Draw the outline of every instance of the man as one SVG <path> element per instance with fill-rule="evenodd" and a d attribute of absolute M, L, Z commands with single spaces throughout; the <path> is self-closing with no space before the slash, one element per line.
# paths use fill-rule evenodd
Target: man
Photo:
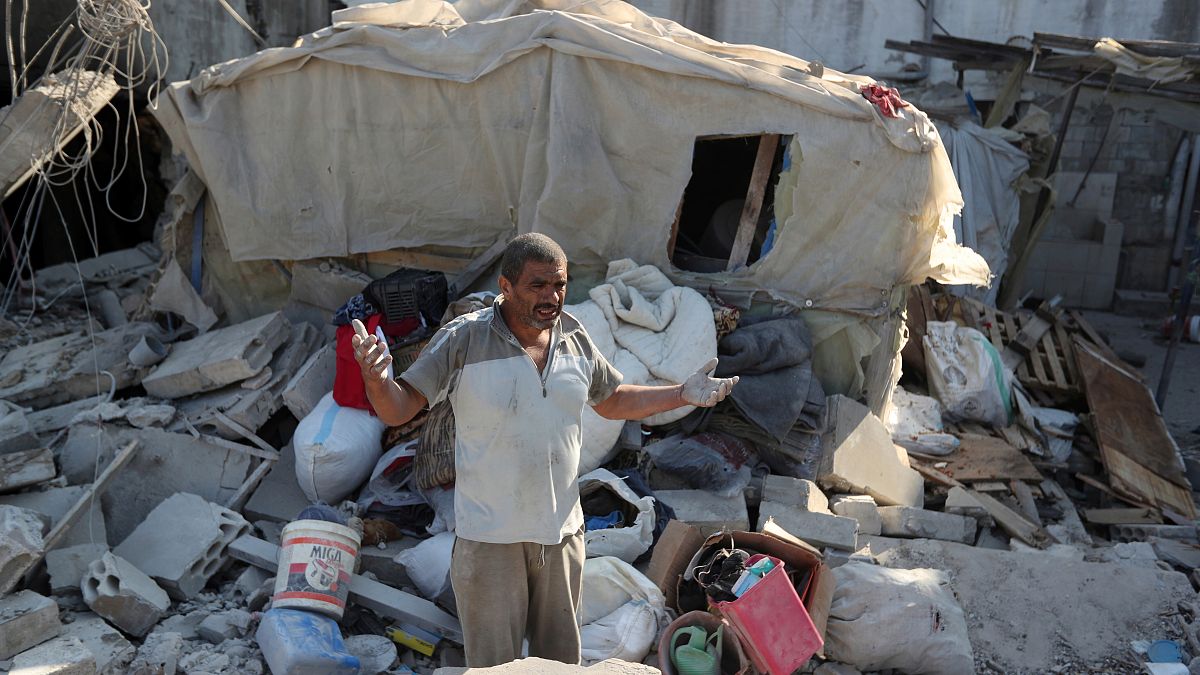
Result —
<path fill-rule="evenodd" d="M 566 255 L 556 242 L 540 233 L 514 237 L 503 254 L 499 284 L 502 293 L 492 307 L 460 317 L 442 326 L 412 366 L 395 381 L 386 376 L 391 359 L 386 347 L 356 322 L 355 355 L 362 370 L 368 396 L 380 419 L 392 427 L 404 424 L 424 408 L 449 398 L 456 417 L 456 535 L 451 577 L 464 634 L 467 666 L 488 667 L 520 658 L 523 639 L 528 635 L 530 655 L 571 663 L 580 661 L 580 638 L 577 620 L 584 553 L 583 522 L 577 485 L 583 405 L 591 405 L 598 414 L 611 419 L 638 419 L 686 405 L 712 406 L 727 396 L 738 378 L 712 379 L 716 358 L 679 386 L 642 386 L 621 384 L 621 375 L 599 352 L 579 322 L 563 311 L 568 278 Z"/>

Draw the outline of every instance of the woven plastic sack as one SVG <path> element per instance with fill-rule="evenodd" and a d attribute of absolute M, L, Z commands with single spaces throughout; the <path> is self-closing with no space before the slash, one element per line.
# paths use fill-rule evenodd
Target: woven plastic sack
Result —
<path fill-rule="evenodd" d="M 443 401 L 432 408 L 421 430 L 414 463 L 413 478 L 417 487 L 424 490 L 454 482 L 455 476 L 454 451 L 455 443 L 455 418 L 449 401 Z"/>
<path fill-rule="evenodd" d="M 953 322 L 927 322 L 927 333 L 923 339 L 930 390 L 945 408 L 947 414 L 957 420 L 977 421 L 999 427 L 1007 426 L 1012 420 L 1011 372 L 1004 367 L 999 352 L 979 330 L 959 326 Z"/>

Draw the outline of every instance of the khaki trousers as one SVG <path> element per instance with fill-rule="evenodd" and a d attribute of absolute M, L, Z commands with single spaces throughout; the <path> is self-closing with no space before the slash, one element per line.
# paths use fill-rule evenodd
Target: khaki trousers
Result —
<path fill-rule="evenodd" d="M 577 619 L 581 598 L 581 582 L 585 553 L 583 530 L 552 547 L 531 543 L 493 544 L 457 539 L 453 550 L 451 576 L 459 618 L 463 628 L 467 667 L 492 667 L 521 658 L 523 638 L 529 637 L 529 655 L 577 665 L 581 657 L 580 634 Z"/>

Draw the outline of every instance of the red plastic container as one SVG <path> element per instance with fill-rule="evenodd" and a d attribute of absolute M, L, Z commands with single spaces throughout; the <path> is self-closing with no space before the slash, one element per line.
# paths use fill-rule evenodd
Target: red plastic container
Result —
<path fill-rule="evenodd" d="M 749 558 L 746 563 L 747 568 L 763 558 L 770 558 L 776 567 L 735 601 L 715 603 L 736 632 L 756 670 L 774 675 L 789 675 L 802 666 L 823 646 L 823 641 L 787 575 L 783 561 L 771 556 L 760 554 Z"/>

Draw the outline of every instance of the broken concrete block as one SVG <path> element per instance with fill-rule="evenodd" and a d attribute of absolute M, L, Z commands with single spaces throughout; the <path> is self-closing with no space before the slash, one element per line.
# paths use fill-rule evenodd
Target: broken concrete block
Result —
<path fill-rule="evenodd" d="M 764 482 L 762 501 L 769 501 L 779 504 L 799 507 L 803 510 L 818 513 L 830 513 L 828 500 L 824 494 L 814 482 L 808 480 L 779 475 L 768 475 Z"/>
<path fill-rule="evenodd" d="M 0 387 L 0 398 L 24 406 L 40 409 L 95 396 L 97 391 L 120 390 L 140 382 L 142 371 L 128 362 L 128 353 L 144 335 L 159 335 L 157 325 L 143 322 L 133 322 L 123 326 L 94 333 L 95 349 L 92 338 L 86 331 L 79 331 L 12 349 L 0 359 L 0 382 L 9 383 L 11 378 L 16 378 L 14 383 Z"/>
<path fill-rule="evenodd" d="M 154 632 L 146 638 L 129 667 L 129 673 L 152 673 L 164 675 L 175 675 L 184 650 L 184 639 L 179 633 L 171 632 Z"/>
<path fill-rule="evenodd" d="M 284 403 L 297 419 L 302 419 L 312 411 L 323 396 L 332 390 L 336 367 L 336 352 L 333 344 L 326 344 L 309 357 L 287 384 L 282 394 Z"/>
<path fill-rule="evenodd" d="M 160 503 L 134 531 L 114 551 L 151 577 L 174 598 L 180 600 L 194 598 L 227 559 L 226 549 L 234 539 L 250 532 L 250 524 L 237 513 L 192 494 L 178 493 Z"/>
<path fill-rule="evenodd" d="M 1110 533 L 1112 541 L 1146 541 L 1153 537 L 1183 541 L 1197 542 L 1197 528 L 1192 525 L 1126 524 L 1110 525 Z"/>
<path fill-rule="evenodd" d="M 183 272 L 175 258 L 171 258 L 166 265 L 149 298 L 150 307 L 157 311 L 173 313 L 182 316 L 186 322 L 196 327 L 201 334 L 207 332 L 218 320 L 216 314 L 202 299 Z"/>
<path fill-rule="evenodd" d="M 1159 569 L 1159 558 L 1153 546 L 1146 542 L 1126 542 L 1114 544 L 1113 546 L 1089 551 L 1085 558 L 1096 562 L 1113 563 L 1148 569 Z"/>
<path fill-rule="evenodd" d="M 23 590 L 0 599 L 0 660 L 6 660 L 59 634 L 61 630 L 57 604 L 52 600 L 30 590 Z"/>
<path fill-rule="evenodd" d="M 173 406 L 164 404 L 150 404 L 129 406 L 127 401 L 124 412 L 125 418 L 131 425 L 137 428 L 156 427 L 164 427 L 172 421 L 176 414 L 176 410 Z"/>
<path fill-rule="evenodd" d="M 184 641 L 201 639 L 198 633 L 198 627 L 211 613 L 204 610 L 195 610 L 184 614 L 175 614 L 157 624 L 148 638 L 160 633 L 177 633 Z"/>
<path fill-rule="evenodd" d="M 702 490 L 658 490 L 655 494 L 655 498 L 675 509 L 677 519 L 697 527 L 705 536 L 726 529 L 736 531 L 745 531 L 749 529 L 749 520 L 745 502 L 743 496 L 725 497 Z"/>
<path fill-rule="evenodd" d="M 759 522 L 764 524 L 771 519 L 790 534 L 815 547 L 830 547 L 850 551 L 857 550 L 858 522 L 852 518 L 838 516 L 826 513 L 806 511 L 799 507 L 767 501 L 763 501 L 760 506 Z"/>
<path fill-rule="evenodd" d="M 106 401 L 108 395 L 101 395 L 87 398 L 30 412 L 27 415 L 34 432 L 40 434 L 52 434 L 71 425 L 72 421 L 80 414 L 92 409 Z"/>
<path fill-rule="evenodd" d="M 217 503 L 226 503 L 242 485 L 248 473 L 251 456 L 235 449 L 215 445 L 187 434 L 174 433 L 157 428 L 133 429 L 114 424 L 101 426 L 83 425 L 73 427 L 60 454 L 60 463 L 63 473 L 72 484 L 91 481 L 95 470 L 103 471 L 117 450 L 133 439 L 142 443 L 135 455 L 102 495 L 101 499 L 110 542 L 122 542 L 160 502 L 178 492 L 187 492 Z M 100 453 L 97 470 L 97 452 Z"/>
<path fill-rule="evenodd" d="M 7 401 L 0 400 L 0 455 L 12 452 L 34 449 L 40 445 L 40 441 L 25 410 Z"/>
<path fill-rule="evenodd" d="M 281 449 L 279 459 L 264 478 L 242 510 L 246 517 L 256 522 L 265 520 L 289 524 L 301 511 L 311 504 L 300 487 L 296 476 L 294 447 L 290 443 Z"/>
<path fill-rule="evenodd" d="M 882 523 L 877 506 L 873 498 L 867 495 L 840 495 L 834 497 L 830 503 L 832 512 L 837 515 L 853 518 L 859 523 L 859 535 L 880 535 L 882 531 Z"/>
<path fill-rule="evenodd" d="M 969 544 L 974 541 L 977 524 L 974 519 L 958 515 L 902 506 L 880 506 L 878 511 L 882 521 L 882 535 L 910 538 L 926 538 L 960 542 Z"/>
<path fill-rule="evenodd" d="M 0 454 L 0 492 L 6 492 L 33 485 L 53 479 L 57 474 L 54 461 L 53 452 L 47 448 L 36 449 Z"/>
<path fill-rule="evenodd" d="M 89 485 L 72 485 L 64 487 L 56 487 L 40 491 L 0 496 L 0 503 L 31 510 L 49 519 L 52 526 L 56 525 L 67 513 L 86 493 Z M 59 548 L 92 543 L 107 544 L 107 529 L 99 501 L 93 501 L 79 517 L 57 545 Z"/>
<path fill-rule="evenodd" d="M 107 553 L 91 564 L 81 584 L 84 601 L 95 613 L 106 619 L 126 633 L 141 638 L 159 621 L 170 606 L 170 597 L 152 579 L 129 562 L 111 553 Z"/>
<path fill-rule="evenodd" d="M 253 566 L 249 566 L 244 569 L 235 580 L 230 589 L 233 599 L 245 599 L 250 596 L 267 581 L 274 579 L 274 574 Z"/>
<path fill-rule="evenodd" d="M 981 527 L 989 527 L 994 524 L 994 519 L 984 506 L 965 489 L 956 486 L 950 488 L 943 510 L 948 513 L 974 518 Z"/>
<path fill-rule="evenodd" d="M 35 512 L 17 507 L 0 504 L 0 596 L 15 587 L 32 564 L 42 555 L 44 525 L 43 521 Z"/>
<path fill-rule="evenodd" d="M 361 563 L 360 574 L 370 572 L 381 582 L 393 587 L 410 587 L 414 585 L 405 566 L 395 563 L 395 557 L 400 553 L 419 544 L 422 540 L 406 536 L 398 540 L 388 541 L 382 548 L 378 546 L 364 546 L 360 548 L 358 559 Z"/>
<path fill-rule="evenodd" d="M 219 644 L 227 640 L 245 636 L 248 632 L 251 621 L 251 613 L 238 609 L 211 614 L 201 622 L 197 629 L 198 636 L 214 644 Z"/>
<path fill-rule="evenodd" d="M 107 623 L 104 619 L 93 613 L 87 612 L 76 616 L 66 631 L 72 636 L 79 639 L 95 659 L 97 674 L 102 675 L 116 675 L 127 672 L 127 667 L 136 654 L 136 649 L 122 634 Z"/>
<path fill-rule="evenodd" d="M 1151 538 L 1149 543 L 1159 558 L 1175 566 L 1189 571 L 1200 567 L 1200 547 L 1190 543 L 1167 539 Z"/>
<path fill-rule="evenodd" d="M 45 558 L 48 573 L 50 577 L 52 593 L 58 594 L 80 589 L 81 580 L 92 562 L 102 557 L 109 550 L 107 544 L 81 544 L 73 546 L 47 551 Z"/>
<path fill-rule="evenodd" d="M 290 301 L 318 308 L 323 310 L 326 323 L 334 312 L 354 296 L 362 292 L 372 281 L 371 277 L 363 273 L 327 262 L 296 261 L 292 266 Z"/>
<path fill-rule="evenodd" d="M 95 657 L 76 636 L 62 636 L 46 642 L 15 657 L 10 672 L 19 675 L 95 675 L 97 671 Z"/>
<path fill-rule="evenodd" d="M 232 326 L 213 331 L 184 342 L 175 343 L 170 354 L 142 383 L 148 393 L 159 398 L 178 398 L 201 392 L 211 391 L 257 375 L 269 362 L 276 348 L 288 333 L 290 325 L 279 311 Z"/>
<path fill-rule="evenodd" d="M 924 482 L 921 476 L 909 466 L 907 452 L 894 444 L 886 427 L 864 406 L 841 395 L 829 397 L 827 404 L 827 431 L 822 438 L 822 456 L 817 472 L 817 483 L 831 491 L 871 495 L 879 504 L 923 507 Z"/>

